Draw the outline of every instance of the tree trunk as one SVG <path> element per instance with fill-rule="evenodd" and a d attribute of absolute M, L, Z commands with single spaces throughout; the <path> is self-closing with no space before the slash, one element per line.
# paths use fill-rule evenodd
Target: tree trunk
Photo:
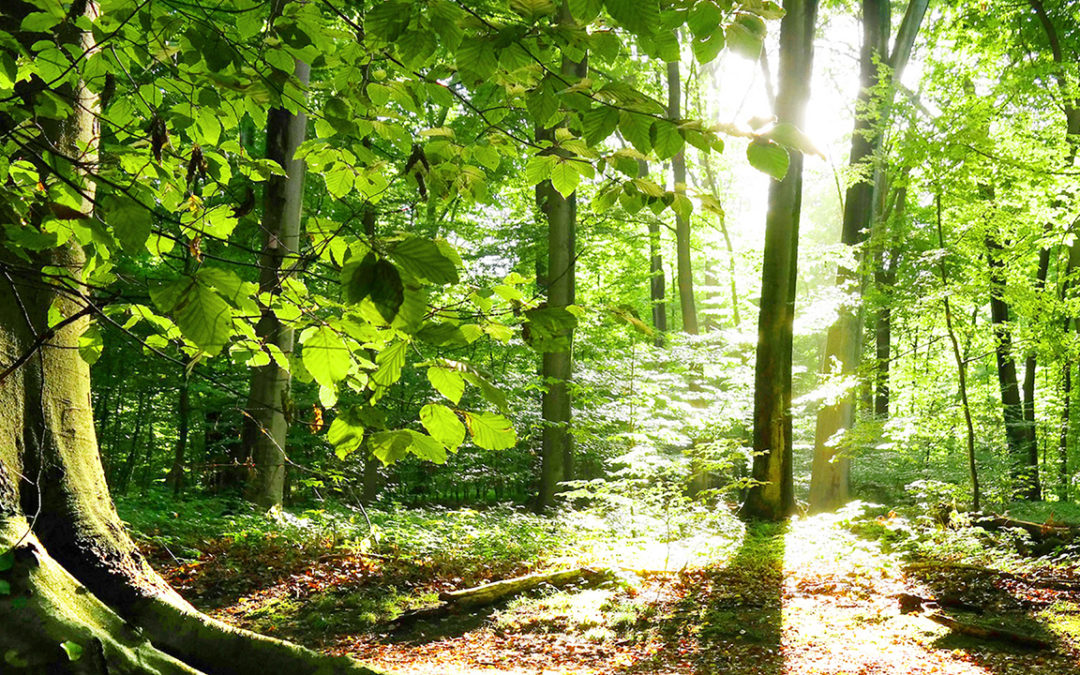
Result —
<path fill-rule="evenodd" d="M 661 239 L 660 224 L 655 218 L 649 217 L 647 225 L 649 241 L 650 287 L 650 301 L 653 326 L 656 333 L 654 337 L 654 345 L 661 348 L 664 344 L 664 337 L 667 331 L 667 318 L 665 281 L 663 273 L 663 262 L 661 248 Z M 649 164 L 644 160 L 639 160 L 639 177 L 646 178 L 649 173 Z"/>
<path fill-rule="evenodd" d="M 306 114 L 301 110 L 295 115 L 282 108 L 269 111 L 267 123 L 267 157 L 280 165 L 287 175 L 271 177 L 266 186 L 262 228 L 265 235 L 263 251 L 260 257 L 260 293 L 280 294 L 282 281 L 290 274 L 289 259 L 298 255 L 299 250 L 305 162 L 294 158 L 295 151 L 306 137 Z M 253 372 L 244 422 L 243 443 L 245 454 L 253 459 L 254 470 L 247 488 L 247 498 L 263 507 L 281 506 L 283 499 L 287 461 L 286 450 L 288 423 L 285 414 L 285 402 L 289 395 L 290 373 L 272 360 Z M 267 344 L 277 345 L 287 360 L 293 351 L 294 339 L 293 329 L 281 323 L 269 307 L 265 306 L 255 334 Z M 297 59 L 294 76 L 304 85 L 309 79 L 310 67 Z M 284 0 L 280 0 L 272 10 L 274 16 L 280 13 Z"/>
<path fill-rule="evenodd" d="M 875 158 L 890 117 L 892 102 L 892 86 L 883 99 L 876 99 L 875 90 L 880 81 L 880 65 L 884 60 L 890 69 L 888 83 L 899 78 L 906 65 L 914 39 L 926 10 L 927 0 L 911 0 L 900 29 L 893 52 L 889 58 L 890 8 L 889 0 L 862 0 L 863 40 L 860 62 L 860 89 L 856 104 L 856 114 L 849 165 L 866 173 L 847 189 L 845 199 L 841 243 L 851 247 L 860 245 L 873 223 L 875 185 L 879 172 Z M 847 501 L 849 493 L 850 456 L 842 450 L 842 436 L 854 423 L 855 405 L 851 386 L 835 403 L 822 406 L 818 413 L 809 501 L 812 511 L 831 510 Z M 822 366 L 822 373 L 834 372 L 844 378 L 854 378 L 861 352 L 863 320 L 858 297 L 852 303 L 841 307 L 837 321 L 829 328 Z M 839 287 L 852 286 L 861 297 L 861 280 L 858 270 L 840 267 L 835 281 Z"/>
<path fill-rule="evenodd" d="M 766 225 L 754 397 L 754 455 L 752 477 L 756 482 L 748 491 L 742 511 L 746 517 L 780 521 L 794 511 L 790 405 L 791 401 L 791 363 L 799 221 L 801 209 L 803 155 L 792 149 L 790 165 L 784 180 L 771 182 Z M 780 35 L 780 66 L 776 111 L 779 122 L 802 126 L 812 70 L 813 45 L 817 0 L 786 0 Z"/>
<path fill-rule="evenodd" d="M 945 259 L 943 255 L 939 259 L 939 271 L 944 293 L 943 298 L 947 331 L 951 345 L 958 374 L 958 381 L 966 428 L 967 454 L 970 484 L 972 492 L 973 510 L 979 510 L 981 498 L 975 454 L 975 434 L 968 395 L 966 375 L 966 363 L 961 354 L 953 322 L 953 317 L 949 295 L 949 286 Z M 942 251 L 946 250 L 943 237 L 941 195 L 939 190 L 935 199 L 937 232 L 939 240 L 939 246 Z"/>
<path fill-rule="evenodd" d="M 860 245 L 872 225 L 874 201 L 875 156 L 887 120 L 873 116 L 875 88 L 879 81 L 879 65 L 887 54 L 890 29 L 890 9 L 888 0 L 862 0 L 863 38 L 860 61 L 860 89 L 856 102 L 856 111 L 849 165 L 864 174 L 848 188 L 845 196 L 841 243 L 849 247 Z M 847 389 L 837 401 L 822 406 L 818 413 L 809 500 L 811 511 L 831 510 L 847 501 L 849 492 L 850 455 L 843 449 L 842 436 L 854 423 L 855 402 L 851 391 L 852 383 L 844 383 Z M 858 297 L 840 306 L 838 320 L 829 328 L 821 370 L 823 374 L 833 374 L 847 379 L 854 377 L 861 351 L 862 319 Z M 841 266 L 837 271 L 836 286 L 861 296 L 859 271 Z"/>
<path fill-rule="evenodd" d="M 542 417 L 543 421 L 540 482 L 534 507 L 543 512 L 553 506 L 559 483 L 574 478 L 574 450 L 571 429 L 572 404 L 569 386 L 572 376 L 573 330 L 567 336 L 568 347 L 564 350 L 544 353 L 542 357 L 542 376 L 545 387 L 542 402 Z M 548 222 L 547 308 L 564 308 L 575 303 L 576 192 L 564 198 L 547 180 L 536 186 L 537 204 Z M 587 72 L 587 61 L 575 62 L 564 55 L 561 66 L 563 75 L 572 78 L 583 78 Z M 557 19 L 561 23 L 573 26 L 574 20 L 564 2 Z M 553 138 L 555 129 L 538 130 L 538 138 Z"/>
<path fill-rule="evenodd" d="M 135 470 L 138 455 L 139 443 L 144 417 L 146 413 L 147 393 L 146 389 L 141 389 L 139 393 L 133 430 L 129 445 L 128 455 L 124 464 L 115 478 L 116 492 L 122 495 L 126 494 L 129 488 L 131 479 Z"/>
<path fill-rule="evenodd" d="M 676 215 L 677 275 L 683 333 L 697 335 L 699 331 L 694 297 L 690 245 L 690 218 Z M 667 63 L 668 106 L 667 115 L 669 119 L 676 121 L 681 119 L 681 85 L 678 61 Z M 680 150 L 671 160 L 673 179 L 673 189 L 675 193 L 686 193 L 686 167 L 684 150 Z"/>
<path fill-rule="evenodd" d="M 1010 475 L 1013 481 L 1013 494 L 1018 498 L 1038 500 L 1040 496 L 1037 447 L 1033 428 L 1025 423 L 1023 407 L 1015 364 L 1012 354 L 1012 338 L 1009 326 L 1009 307 L 1004 298 L 1005 283 L 1004 264 L 1000 259 L 1001 245 L 988 232 L 986 242 L 991 287 L 990 302 L 992 327 L 995 340 L 995 354 L 1010 466 Z"/>
<path fill-rule="evenodd" d="M 171 489 L 174 496 L 179 496 L 183 488 L 186 449 L 189 432 L 190 416 L 190 393 L 189 378 L 185 367 L 178 393 L 177 414 L 177 440 L 174 449 L 173 463 L 169 473 L 167 482 Z"/>

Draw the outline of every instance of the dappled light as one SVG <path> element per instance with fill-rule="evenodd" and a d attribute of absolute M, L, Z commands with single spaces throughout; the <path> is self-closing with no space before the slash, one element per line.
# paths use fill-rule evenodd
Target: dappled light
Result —
<path fill-rule="evenodd" d="M 0 673 L 202 675 L 1080 675 L 1080 4 L 1075 0 L 852 0 L 0 0 Z"/>

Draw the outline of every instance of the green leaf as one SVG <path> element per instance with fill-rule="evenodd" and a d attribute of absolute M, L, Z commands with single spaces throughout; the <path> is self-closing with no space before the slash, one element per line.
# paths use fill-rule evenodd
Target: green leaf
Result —
<path fill-rule="evenodd" d="M 350 454 L 360 448 L 363 442 L 365 429 L 362 417 L 358 408 L 354 406 L 340 412 L 330 425 L 327 434 L 327 439 L 333 447 L 338 458 L 343 460 Z"/>
<path fill-rule="evenodd" d="M 108 214 L 108 223 L 112 229 L 124 252 L 130 255 L 136 255 L 143 250 L 151 231 L 151 215 L 146 207 L 130 203 L 115 210 Z"/>
<path fill-rule="evenodd" d="M 403 429 L 394 431 L 385 431 L 373 434 L 369 442 L 373 455 L 386 465 L 398 461 L 406 456 L 413 441 L 409 433 Z"/>
<path fill-rule="evenodd" d="M 654 125 L 655 139 L 654 147 L 657 158 L 662 160 L 670 158 L 674 156 L 684 148 L 684 140 L 676 124 L 672 122 L 657 120 Z"/>
<path fill-rule="evenodd" d="M 465 412 L 465 420 L 474 442 L 478 447 L 489 450 L 498 450 L 512 448 L 517 442 L 516 432 L 509 421 L 501 415 L 490 413 L 475 413 Z"/>
<path fill-rule="evenodd" d="M 492 384 L 489 380 L 474 369 L 471 369 L 462 373 L 462 375 L 466 381 L 479 388 L 485 399 L 494 405 L 501 411 L 505 413 L 509 412 L 505 394 L 499 389 Z"/>
<path fill-rule="evenodd" d="M 198 281 L 193 281 L 186 284 L 186 290 L 182 292 L 171 311 L 175 322 L 182 334 L 201 350 L 212 356 L 217 355 L 233 335 L 233 313 L 230 305 L 214 291 Z"/>
<path fill-rule="evenodd" d="M 0 596 L 10 595 L 11 591 L 11 587 L 9 582 L 5 580 L 0 580 Z"/>
<path fill-rule="evenodd" d="M 498 58 L 491 42 L 483 39 L 473 39 L 465 41 L 460 45 L 456 57 L 457 66 L 459 71 L 473 75 L 476 80 L 486 81 L 494 74 L 498 66 Z"/>
<path fill-rule="evenodd" d="M 619 113 L 616 109 L 606 106 L 602 106 L 585 112 L 582 117 L 582 122 L 585 140 L 590 146 L 594 146 L 605 140 L 613 134 L 619 125 Z"/>
<path fill-rule="evenodd" d="M 740 14 L 736 21 L 728 25 L 725 32 L 727 43 L 734 52 L 755 61 L 759 58 L 763 43 L 764 33 L 764 24 L 759 18 L 744 14 Z"/>
<path fill-rule="evenodd" d="M 602 0 L 568 0 L 567 4 L 572 17 L 580 24 L 585 25 L 590 24 L 598 15 L 603 5 Z"/>
<path fill-rule="evenodd" d="M 559 159 L 553 155 L 535 155 L 527 162 L 525 170 L 525 176 L 527 183 L 534 185 L 549 179 L 551 175 L 552 170 Z"/>
<path fill-rule="evenodd" d="M 533 348 L 542 353 L 567 351 L 570 347 L 573 331 L 577 327 L 578 319 L 564 307 L 545 307 L 526 311 L 526 329 L 522 331 L 525 339 Z"/>
<path fill-rule="evenodd" d="M 718 29 L 722 18 L 722 13 L 719 7 L 710 0 L 697 3 L 687 17 L 687 24 L 694 38 L 703 40 L 707 38 Z"/>
<path fill-rule="evenodd" d="M 713 61 L 725 47 L 726 43 L 724 32 L 716 30 L 703 39 L 698 39 L 694 40 L 691 46 L 695 57 L 700 63 L 707 63 Z"/>
<path fill-rule="evenodd" d="M 408 450 L 421 459 L 431 461 L 438 464 L 442 464 L 446 462 L 447 456 L 446 449 L 442 443 L 431 437 L 413 430 L 404 430 L 409 438 L 409 443 Z"/>
<path fill-rule="evenodd" d="M 367 34 L 379 38 L 388 43 L 393 42 L 399 37 L 409 23 L 412 3 L 406 2 L 392 2 L 377 2 L 367 13 L 364 20 L 364 28 Z"/>
<path fill-rule="evenodd" d="M 673 30 L 663 30 L 657 32 L 653 37 L 652 43 L 657 57 L 665 63 L 676 62 L 680 60 L 680 47 L 678 39 Z"/>
<path fill-rule="evenodd" d="M 75 642 L 69 641 L 63 641 L 60 645 L 68 657 L 69 661 L 77 661 L 83 655 L 83 647 Z"/>
<path fill-rule="evenodd" d="M 551 172 L 551 182 L 553 187 L 566 199 L 573 193 L 581 179 L 581 175 L 572 161 L 563 159 L 556 163 Z"/>
<path fill-rule="evenodd" d="M 427 280 L 437 284 L 448 284 L 457 283 L 459 279 L 457 268 L 452 260 L 448 259 L 442 252 L 436 242 L 421 237 L 411 236 L 394 246 L 390 253 L 391 258 L 410 274 L 418 278 Z"/>
<path fill-rule="evenodd" d="M 459 447 L 464 440 L 466 431 L 464 426 L 456 414 L 446 406 L 439 404 L 427 404 L 420 410 L 420 419 L 423 426 L 433 438 L 437 440 L 450 450 L 454 450 Z"/>
<path fill-rule="evenodd" d="M 645 115 L 624 110 L 620 112 L 619 129 L 625 139 L 632 144 L 635 149 L 644 154 L 650 153 L 652 147 L 650 132 L 653 119 Z"/>
<path fill-rule="evenodd" d="M 382 350 L 376 357 L 377 370 L 372 375 L 372 381 L 379 386 L 387 387 L 398 381 L 405 363 L 409 346 L 409 342 L 399 341 Z"/>
<path fill-rule="evenodd" d="M 103 350 L 103 339 L 99 326 L 95 323 L 90 323 L 78 339 L 78 348 L 80 356 L 87 364 L 92 365 L 100 358 Z"/>
<path fill-rule="evenodd" d="M 345 378 L 349 372 L 351 364 L 350 353 L 342 339 L 328 326 L 308 327 L 301 335 L 300 342 L 303 346 L 302 355 L 303 364 L 316 382 L 325 387 L 334 387 L 335 383 Z"/>
<path fill-rule="evenodd" d="M 659 3 L 655 0 L 605 0 L 605 5 L 610 15 L 619 23 L 632 33 L 639 35 L 650 35 L 660 25 L 660 14 Z"/>
<path fill-rule="evenodd" d="M 693 209 L 693 202 L 682 192 L 676 192 L 673 199 L 670 207 L 677 216 L 682 219 L 687 220 L 691 217 Z"/>
<path fill-rule="evenodd" d="M 756 139 L 749 144 L 747 151 L 747 157 L 750 164 L 757 169 L 768 174 L 777 180 L 783 180 L 787 173 L 790 161 L 787 150 L 771 141 L 760 139 Z"/>
<path fill-rule="evenodd" d="M 9 549 L 9 550 L 0 555 L 0 572 L 5 572 L 13 568 L 15 558 L 13 549 Z"/>
<path fill-rule="evenodd" d="M 32 12 L 25 16 L 20 25 L 20 30 L 30 32 L 47 32 L 63 20 L 63 14 L 58 15 L 47 12 Z"/>
<path fill-rule="evenodd" d="M 322 174 L 328 192 L 336 198 L 341 199 L 353 189 L 355 182 L 355 175 L 353 169 L 342 164 L 334 163 L 331 168 Z"/>
<path fill-rule="evenodd" d="M 370 299 L 380 316 L 388 323 L 393 322 L 404 302 L 404 287 L 400 272 L 394 265 L 369 253 L 359 261 L 351 260 L 342 268 L 342 283 L 347 303 L 357 304 Z"/>
<path fill-rule="evenodd" d="M 465 388 L 464 379 L 460 373 L 440 366 L 433 366 L 428 368 L 427 372 L 427 376 L 430 382 L 435 389 L 449 400 L 455 404 L 459 404 Z"/>
<path fill-rule="evenodd" d="M 775 125 L 765 136 L 781 145 L 801 152 L 805 154 L 824 157 L 821 152 L 801 129 L 791 123 L 783 122 Z"/>

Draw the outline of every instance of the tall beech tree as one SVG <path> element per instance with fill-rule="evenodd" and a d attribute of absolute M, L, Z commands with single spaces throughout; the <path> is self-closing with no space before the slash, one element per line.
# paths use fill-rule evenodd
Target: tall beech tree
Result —
<path fill-rule="evenodd" d="M 292 356 L 294 343 L 294 328 L 279 320 L 267 301 L 261 308 L 262 315 L 256 327 L 256 336 L 268 346 L 272 345 L 282 355 L 253 370 L 242 438 L 244 457 L 252 457 L 253 473 L 247 489 L 249 499 L 264 507 L 280 506 L 283 500 L 287 457 L 286 453 L 288 424 L 286 411 L 291 375 L 283 363 Z M 291 273 L 290 266 L 299 264 L 299 246 L 304 193 L 305 161 L 294 156 L 306 137 L 307 115 L 301 108 L 294 113 L 284 108 L 274 108 L 268 112 L 266 134 L 266 157 L 281 167 L 285 175 L 275 175 L 266 181 L 262 222 L 263 248 L 259 259 L 260 269 L 259 292 L 271 298 L 282 294 L 282 282 Z M 301 86 L 307 86 L 310 75 L 310 66 L 297 58 L 294 75 Z M 280 15 L 282 0 L 278 0 L 271 15 Z"/>
<path fill-rule="evenodd" d="M 543 349 L 541 371 L 545 386 L 542 401 L 543 422 L 540 483 L 536 501 L 536 510 L 543 511 L 553 506 L 559 483 L 574 478 L 574 451 L 572 429 L 572 403 L 570 389 L 573 367 L 573 320 L 564 314 L 575 301 L 575 284 L 577 199 L 576 191 L 564 196 L 550 179 L 536 186 L 537 203 L 547 222 L 547 246 L 546 287 L 547 309 L 566 319 L 560 326 L 553 346 Z M 564 54 L 561 61 L 561 74 L 571 85 L 587 75 L 587 64 L 584 56 L 576 61 Z M 565 2 L 559 13 L 558 24 L 569 29 L 577 25 Z M 538 130 L 537 139 L 553 141 L 560 126 Z M 559 160 L 565 163 L 573 159 L 564 155 Z"/>
<path fill-rule="evenodd" d="M 678 289 L 683 332 L 692 335 L 697 335 L 699 331 L 695 304 L 691 252 L 690 215 L 683 211 L 676 211 L 676 239 L 677 285 Z M 670 120 L 677 121 L 681 119 L 682 97 L 682 87 L 678 60 L 667 63 L 666 72 L 668 101 L 667 114 Z M 686 168 L 685 151 L 681 148 L 671 159 L 673 189 L 677 194 L 686 192 Z"/>
<path fill-rule="evenodd" d="M 860 60 L 860 88 L 856 103 L 856 111 L 849 164 L 856 178 L 845 194 L 841 243 L 850 247 L 860 245 L 872 227 L 875 201 L 874 193 L 879 171 L 878 156 L 892 107 L 893 89 L 892 82 L 900 77 L 908 61 L 916 35 L 926 11 L 928 0 L 911 0 L 890 54 L 889 37 L 891 29 L 889 0 L 862 0 L 863 39 Z M 842 433 L 854 424 L 854 393 L 850 387 L 837 401 L 825 405 L 818 411 L 809 502 L 812 510 L 830 510 L 848 499 L 850 458 L 843 448 Z M 838 320 L 829 328 L 821 371 L 848 378 L 853 377 L 861 354 L 862 312 L 857 302 L 840 307 Z M 861 295 L 859 270 L 840 266 L 837 272 L 837 285 L 843 288 L 854 287 Z M 885 85 L 885 94 L 878 90 L 879 83 Z M 882 83 L 882 67 L 887 69 Z"/>
<path fill-rule="evenodd" d="M 792 336 L 795 301 L 799 224 L 801 215 L 803 154 L 798 149 L 789 149 L 790 160 L 780 180 L 774 180 L 770 185 L 766 223 L 762 284 L 754 391 L 754 415 L 752 479 L 756 482 L 748 491 L 742 510 L 747 517 L 766 520 L 781 520 L 794 511 L 793 464 L 791 405 L 792 362 Z M 775 110 L 778 123 L 801 126 L 810 92 L 817 0 L 787 0 L 783 5 L 786 12 L 781 23 L 778 85 Z M 775 154 L 772 147 L 755 140 L 748 151 L 752 155 Z"/>

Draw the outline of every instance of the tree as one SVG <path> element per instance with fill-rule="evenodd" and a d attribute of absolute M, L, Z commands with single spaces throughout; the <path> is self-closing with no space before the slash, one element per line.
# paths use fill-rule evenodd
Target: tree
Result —
<path fill-rule="evenodd" d="M 914 0 L 910 2 L 891 53 L 889 53 L 890 7 L 888 0 L 864 0 L 862 4 L 863 41 L 860 59 L 860 83 L 849 164 L 858 176 L 845 195 L 841 243 L 850 247 L 858 246 L 872 227 L 875 204 L 875 185 L 880 183 L 878 157 L 882 138 L 889 121 L 893 95 L 893 81 L 899 78 L 907 64 L 914 40 L 926 10 L 928 0 Z M 822 406 L 818 413 L 809 501 L 811 510 L 831 510 L 848 499 L 850 457 L 844 450 L 841 435 L 854 424 L 854 400 L 849 384 L 848 391 L 835 402 Z M 822 366 L 822 373 L 836 372 L 841 377 L 852 377 L 860 359 L 862 329 L 861 308 L 844 305 L 837 320 L 829 329 Z M 837 273 L 837 286 L 861 285 L 858 271 L 841 266 Z M 877 90 L 883 84 L 885 94 Z"/>
<path fill-rule="evenodd" d="M 267 158 L 279 165 L 285 175 L 274 175 L 266 182 L 262 226 L 264 239 L 260 262 L 259 292 L 273 297 L 282 294 L 282 283 L 293 271 L 288 267 L 299 263 L 298 259 L 304 192 L 305 161 L 294 156 L 306 137 L 307 117 L 302 108 L 294 114 L 283 108 L 274 108 L 268 112 L 266 136 Z M 291 377 L 290 371 L 278 364 L 279 359 L 272 359 L 266 364 L 253 370 L 242 438 L 244 456 L 252 458 L 253 474 L 248 487 L 248 498 L 263 507 L 280 506 L 283 500 L 287 458 L 286 454 L 288 423 L 285 411 Z M 292 356 L 294 342 L 293 328 L 279 320 L 267 302 L 261 308 L 261 317 L 256 327 L 256 336 L 268 346 L 273 345 L 286 360 Z M 297 58 L 294 75 L 301 86 L 307 86 L 310 75 L 310 66 Z M 271 12 L 271 21 L 280 14 L 284 0 L 277 0 Z"/>
<path fill-rule="evenodd" d="M 545 386 L 542 403 L 543 432 L 542 437 L 540 483 L 536 503 L 537 511 L 545 511 L 553 505 L 559 483 L 574 478 L 574 453 L 572 429 L 572 406 L 570 389 L 573 366 L 573 322 L 565 309 L 575 303 L 575 285 L 577 197 L 575 191 L 565 195 L 554 186 L 554 178 L 536 185 L 537 204 L 546 218 L 548 227 L 546 276 L 547 306 L 549 313 L 563 318 L 563 327 L 555 337 L 557 344 L 543 351 L 541 372 Z M 564 54 L 561 60 L 561 75 L 571 84 L 587 75 L 587 64 L 584 56 L 576 61 Z M 575 26 L 576 22 L 565 2 L 559 12 L 558 23 L 566 28 Z M 539 130 L 538 139 L 555 140 L 558 127 Z M 556 166 L 563 166 L 574 159 L 564 154 Z"/>
<path fill-rule="evenodd" d="M 748 492 L 741 512 L 748 517 L 766 520 L 781 520 L 794 511 L 791 405 L 791 359 L 797 265 L 798 235 L 802 193 L 802 153 L 792 148 L 786 171 L 770 185 L 766 226 L 754 393 L 754 416 L 752 477 L 755 482 Z M 801 126 L 809 93 L 815 23 L 818 4 L 816 0 L 787 0 L 781 25 L 778 88 L 776 102 L 776 116 L 779 124 Z M 750 147 L 751 156 L 772 151 L 768 146 L 755 146 L 756 140 Z"/>
<path fill-rule="evenodd" d="M 698 320 L 695 306 L 690 246 L 690 216 L 684 211 L 676 211 L 676 220 L 677 276 L 683 332 L 692 335 L 698 334 Z M 678 122 L 681 118 L 681 85 L 678 60 L 667 63 L 668 118 Z M 673 187 L 676 194 L 684 194 L 686 190 L 686 163 L 684 150 L 680 150 L 671 159 Z"/>

